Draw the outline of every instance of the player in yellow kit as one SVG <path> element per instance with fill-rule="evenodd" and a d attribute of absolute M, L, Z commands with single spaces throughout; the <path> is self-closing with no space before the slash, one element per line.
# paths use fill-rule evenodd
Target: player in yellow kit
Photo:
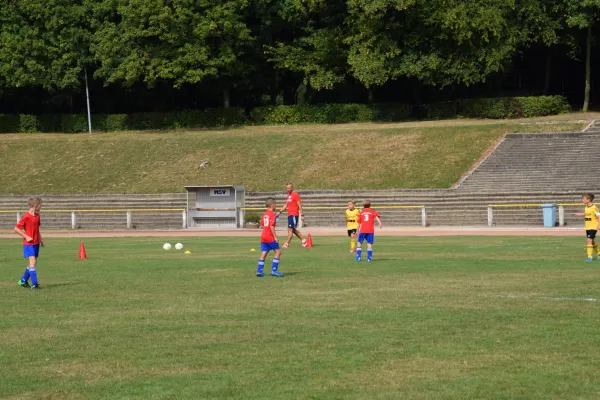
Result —
<path fill-rule="evenodd" d="M 594 196 L 592 193 L 583 195 L 583 203 L 586 205 L 584 213 L 574 213 L 575 216 L 581 216 L 585 217 L 585 225 L 587 240 L 587 262 L 592 261 L 594 251 L 598 256 L 600 253 L 598 246 L 595 242 L 596 235 L 600 222 L 600 211 L 597 206 L 593 204 Z"/>
<path fill-rule="evenodd" d="M 357 230 L 359 225 L 358 218 L 360 214 L 359 210 L 355 208 L 355 202 L 351 200 L 348 204 L 348 208 L 345 212 L 345 217 L 347 228 L 348 236 L 350 237 L 350 241 L 351 245 L 350 250 L 351 253 L 355 251 L 356 247 L 357 237 Z"/>

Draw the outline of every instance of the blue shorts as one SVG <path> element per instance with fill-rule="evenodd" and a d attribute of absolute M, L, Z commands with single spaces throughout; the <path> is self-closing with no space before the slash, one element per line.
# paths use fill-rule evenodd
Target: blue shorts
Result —
<path fill-rule="evenodd" d="M 374 233 L 360 233 L 358 236 L 358 243 L 361 243 L 366 240 L 368 244 L 371 244 L 371 246 L 374 242 L 374 237 L 375 237 Z"/>
<path fill-rule="evenodd" d="M 278 243 L 274 241 L 270 243 L 261 243 L 261 251 L 264 252 L 268 252 L 272 250 L 279 250 L 280 248 Z"/>
<path fill-rule="evenodd" d="M 298 220 L 299 216 L 288 216 L 288 228 L 292 228 L 294 229 L 296 228 L 298 224 Z"/>
<path fill-rule="evenodd" d="M 24 253 L 24 258 L 28 258 L 32 256 L 36 257 L 36 259 L 39 255 L 39 251 L 40 245 L 38 244 L 36 245 L 23 245 Z"/>

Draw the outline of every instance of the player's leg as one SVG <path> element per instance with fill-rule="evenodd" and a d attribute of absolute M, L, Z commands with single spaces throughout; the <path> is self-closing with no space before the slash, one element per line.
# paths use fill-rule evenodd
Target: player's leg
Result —
<path fill-rule="evenodd" d="M 587 234 L 586 251 L 587 249 L 587 260 L 585 261 L 592 261 L 593 259 L 593 250 L 594 252 L 593 245 L 593 238 L 591 237 L 592 235 L 590 231 L 588 231 Z"/>
<path fill-rule="evenodd" d="M 19 280 L 18 285 L 22 287 L 29 288 L 30 286 L 28 282 L 30 278 L 30 268 L 31 264 L 30 255 L 32 254 L 30 248 L 33 246 L 25 245 L 24 248 L 24 258 L 28 259 L 28 264 L 21 279 Z"/>
<path fill-rule="evenodd" d="M 350 242 L 350 252 L 354 252 L 356 249 L 356 244 L 357 238 L 356 229 L 352 229 L 354 230 L 349 230 Z"/>
<path fill-rule="evenodd" d="M 287 248 L 293 237 L 297 222 L 297 217 L 295 216 L 288 216 L 288 236 L 286 241 L 283 245 L 283 248 Z"/>
<path fill-rule="evenodd" d="M 592 236 L 592 241 L 593 249 L 596 255 L 599 256 L 600 256 L 600 250 L 596 242 L 595 243 L 595 239 L 597 231 L 594 231 Z M 599 258 L 600 260 L 600 257 L 598 257 Z"/>
<path fill-rule="evenodd" d="M 298 229 L 296 228 L 294 228 L 293 231 L 294 235 L 298 237 L 301 241 L 304 241 L 304 239 L 302 235 Z"/>
<path fill-rule="evenodd" d="M 29 258 L 29 270 L 31 281 L 31 288 L 34 289 L 39 289 L 39 285 L 37 273 L 37 258 L 34 256 Z"/>
<path fill-rule="evenodd" d="M 264 277 L 264 270 L 265 260 L 269 251 L 270 251 L 270 248 L 267 248 L 264 243 L 261 243 L 261 251 L 262 251 L 259 259 L 258 264 L 256 275 L 258 277 Z"/>
<path fill-rule="evenodd" d="M 272 268 L 271 275 L 277 277 L 283 277 L 284 275 L 280 272 L 278 270 L 280 258 L 281 250 L 280 251 L 278 244 L 277 247 L 274 252 L 274 257 L 272 263 Z"/>
<path fill-rule="evenodd" d="M 355 260 L 356 262 L 360 262 L 361 261 L 362 251 L 362 242 L 363 242 L 365 238 L 365 234 L 360 233 L 358 236 L 357 246 L 356 251 L 356 256 Z"/>
<path fill-rule="evenodd" d="M 366 239 L 367 241 L 367 261 L 370 262 L 372 261 L 373 250 L 372 246 L 374 243 L 374 234 L 368 234 Z"/>

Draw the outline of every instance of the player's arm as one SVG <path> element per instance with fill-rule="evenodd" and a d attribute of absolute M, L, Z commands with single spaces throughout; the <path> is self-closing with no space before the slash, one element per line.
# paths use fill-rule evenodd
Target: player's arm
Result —
<path fill-rule="evenodd" d="M 16 227 L 15 225 L 14 231 L 20 236 L 28 242 L 31 242 L 33 239 L 25 233 L 25 231 L 17 225 Z"/>
<path fill-rule="evenodd" d="M 379 216 L 376 216 L 375 219 L 376 220 L 378 224 L 380 229 L 382 228 L 382 224 Z"/>
<path fill-rule="evenodd" d="M 39 234 L 40 245 L 43 247 L 45 247 L 45 242 L 42 236 L 41 231 Z"/>
<path fill-rule="evenodd" d="M 298 200 L 297 203 L 301 219 L 304 220 L 304 215 L 302 206 L 301 201 L 302 200 Z"/>
<path fill-rule="evenodd" d="M 285 211 L 288 207 L 287 201 L 277 214 L 278 217 L 284 210 Z"/>
<path fill-rule="evenodd" d="M 275 242 L 278 242 L 278 238 L 276 234 L 275 226 L 271 224 L 270 229 L 273 235 Z"/>
<path fill-rule="evenodd" d="M 573 213 L 574 216 L 576 216 L 580 217 L 585 216 L 585 213 L 584 213 L 578 212 L 580 213 Z"/>

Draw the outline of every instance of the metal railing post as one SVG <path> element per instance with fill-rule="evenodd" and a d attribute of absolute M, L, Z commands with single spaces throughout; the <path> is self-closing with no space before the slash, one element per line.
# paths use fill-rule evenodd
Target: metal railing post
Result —
<path fill-rule="evenodd" d="M 126 214 L 126 225 L 127 229 L 131 229 L 132 225 L 132 215 L 131 211 L 127 211 Z"/>
<path fill-rule="evenodd" d="M 16 213 L 17 218 L 17 222 L 19 222 L 21 218 L 21 213 L 19 212 Z"/>
<path fill-rule="evenodd" d="M 491 227 L 493 226 L 493 208 L 488 206 L 488 226 Z"/>
<path fill-rule="evenodd" d="M 187 228 L 187 210 L 183 210 L 182 215 L 182 228 L 185 229 Z"/>
<path fill-rule="evenodd" d="M 76 214 L 73 210 L 73 212 L 71 212 L 71 227 L 73 230 L 76 229 L 77 225 L 76 224 Z"/>
<path fill-rule="evenodd" d="M 559 212 L 559 226 L 562 227 L 565 225 L 565 211 L 564 206 L 560 205 L 558 210 Z"/>
<path fill-rule="evenodd" d="M 426 209 L 424 206 L 421 210 L 422 224 L 423 227 L 427 227 L 428 226 L 428 222 Z"/>

